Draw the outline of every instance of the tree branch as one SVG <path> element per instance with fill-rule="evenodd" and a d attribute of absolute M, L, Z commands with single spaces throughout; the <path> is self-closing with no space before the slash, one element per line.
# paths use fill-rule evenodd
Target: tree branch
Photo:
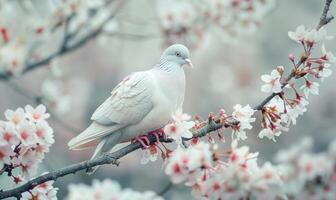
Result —
<path fill-rule="evenodd" d="M 108 164 L 119 165 L 119 159 L 136 150 L 141 148 L 141 144 L 137 143 L 131 143 L 125 147 L 115 152 L 107 154 L 95 159 L 81 162 L 76 164 L 71 165 L 40 176 L 27 182 L 24 184 L 13 189 L 7 190 L 0 193 L 0 199 L 11 197 L 15 197 L 19 198 L 23 192 L 28 191 L 32 189 L 36 186 L 40 184 L 51 180 L 55 180 L 61 177 L 65 176 L 69 174 L 74 174 L 79 171 L 94 167 L 96 166 Z M 200 129 L 192 130 L 194 137 L 202 137 L 213 131 L 230 126 L 235 122 L 234 120 L 230 122 L 224 123 L 219 120 L 210 120 L 202 122 L 203 125 Z M 334 18 L 330 17 L 327 17 L 328 11 L 332 0 L 327 0 L 320 20 L 316 29 L 319 29 L 330 22 Z M 259 105 L 255 106 L 255 110 L 261 110 L 271 99 L 280 94 L 274 93 L 264 99 Z M 282 86 L 285 87 L 292 78 L 295 77 L 295 71 L 293 71 L 286 79 Z M 160 136 L 160 141 L 166 143 L 172 142 L 173 141 Z M 156 140 L 155 136 L 147 136 L 152 145 Z M 295 66 L 300 66 L 305 60 L 301 59 Z M 188 138 L 183 140 L 189 140 Z"/>
<path fill-rule="evenodd" d="M 66 21 L 64 22 L 65 30 L 64 37 L 59 49 L 55 52 L 44 58 L 38 61 L 36 61 L 32 63 L 28 63 L 25 67 L 22 73 L 26 73 L 27 72 L 35 69 L 49 63 L 50 61 L 67 53 L 75 50 L 80 47 L 84 45 L 92 39 L 96 37 L 96 36 L 100 34 L 104 27 L 111 19 L 115 17 L 115 16 L 125 3 L 127 1 L 121 1 L 117 7 L 105 21 L 101 23 L 101 25 L 95 30 L 91 32 L 70 46 L 67 45 L 70 43 L 70 39 L 73 39 L 76 33 L 78 33 L 77 30 L 74 34 L 68 32 L 68 26 L 72 18 L 75 17 L 73 14 L 67 17 Z M 0 73 L 0 80 L 7 80 L 13 77 L 13 76 L 14 75 L 3 72 L 4 73 Z M 115 0 L 111 0 L 106 3 L 107 5 L 114 1 Z"/>

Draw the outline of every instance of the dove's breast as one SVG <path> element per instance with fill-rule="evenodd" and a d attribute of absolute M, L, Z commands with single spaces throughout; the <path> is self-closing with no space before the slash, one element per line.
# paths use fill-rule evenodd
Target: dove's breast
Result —
<path fill-rule="evenodd" d="M 137 136 L 137 135 L 146 134 L 151 131 L 161 128 L 167 124 L 170 120 L 172 115 L 179 109 L 181 108 L 183 103 L 185 90 L 185 76 L 182 68 L 182 72 L 178 74 L 163 74 L 166 72 L 155 72 L 151 74 L 151 78 L 154 86 L 153 88 L 153 94 L 151 97 L 151 99 L 153 106 L 152 110 L 146 115 L 142 121 L 137 124 L 131 125 L 127 127 L 123 130 L 123 142 L 129 141 L 131 139 Z"/>

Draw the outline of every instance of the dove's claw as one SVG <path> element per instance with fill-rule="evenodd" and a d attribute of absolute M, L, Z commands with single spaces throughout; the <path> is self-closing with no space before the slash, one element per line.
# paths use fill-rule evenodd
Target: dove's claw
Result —
<path fill-rule="evenodd" d="M 143 149 L 144 147 L 144 149 L 148 147 L 144 142 L 145 141 L 141 141 L 143 140 L 138 137 L 137 138 L 136 136 L 135 141 L 139 142 L 142 146 Z"/>
<path fill-rule="evenodd" d="M 149 148 L 148 147 L 150 144 L 150 142 L 148 138 L 146 137 L 148 136 L 145 136 L 141 135 L 143 136 L 138 136 L 134 138 L 133 142 L 139 142 L 142 146 L 143 149 Z"/>
<path fill-rule="evenodd" d="M 149 134 L 155 136 L 156 140 L 156 143 L 160 143 L 160 139 L 159 136 L 160 138 L 160 133 L 156 131 L 152 131 L 154 132 L 150 132 Z"/>
<path fill-rule="evenodd" d="M 150 145 L 150 141 L 147 136 L 140 136 L 140 140 L 141 138 L 144 142 L 145 140 L 145 142 L 147 145 L 148 147 Z"/>

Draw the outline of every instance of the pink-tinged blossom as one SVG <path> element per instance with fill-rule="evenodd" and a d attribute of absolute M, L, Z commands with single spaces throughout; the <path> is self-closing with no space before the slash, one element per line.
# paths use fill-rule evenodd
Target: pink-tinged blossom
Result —
<path fill-rule="evenodd" d="M 281 131 L 276 129 L 274 129 L 272 130 L 271 128 L 267 127 L 268 128 L 264 128 L 259 132 L 258 137 L 261 139 L 265 137 L 276 142 L 275 137 L 277 137 L 281 135 Z"/>
<path fill-rule="evenodd" d="M 281 189 L 286 195 L 296 199 L 334 199 L 335 196 L 336 180 L 335 166 L 336 162 L 335 157 L 330 153 L 330 149 L 334 142 L 331 143 L 329 147 L 329 152 L 324 152 L 314 153 L 312 152 L 313 140 L 312 138 L 302 138 L 291 147 L 279 151 L 275 158 L 279 165 L 279 170 L 281 170 L 281 176 L 284 182 Z"/>
<path fill-rule="evenodd" d="M 28 146 L 35 144 L 37 142 L 35 133 L 36 131 L 35 127 L 28 123 L 29 122 L 24 122 L 17 126 L 17 128 L 18 136 L 23 145 Z"/>
<path fill-rule="evenodd" d="M 308 80 L 306 80 L 304 85 L 301 86 L 300 89 L 303 90 L 305 97 L 308 98 L 309 96 L 309 94 L 318 95 L 319 93 L 319 83 L 310 81 Z"/>
<path fill-rule="evenodd" d="M 129 199 L 136 200 L 163 200 L 163 198 L 158 196 L 154 192 L 150 191 L 139 192 L 131 189 L 122 189 L 118 182 L 107 179 L 102 181 L 94 180 L 92 186 L 81 184 L 73 184 L 69 185 L 68 189 L 69 191 L 68 195 L 66 199 L 69 200 L 79 200 L 77 199 L 86 200 L 91 200 L 95 199 L 104 200 L 131 200 Z"/>
<path fill-rule="evenodd" d="M 23 121 L 25 120 L 25 114 L 23 109 L 21 108 L 19 108 L 14 111 L 9 109 L 4 112 L 6 119 L 13 123 L 14 125 L 18 125 Z"/>
<path fill-rule="evenodd" d="M 303 42 L 306 36 L 307 32 L 304 26 L 303 25 L 299 25 L 301 26 L 298 26 L 294 32 L 293 31 L 289 31 L 288 34 L 289 38 L 299 43 Z"/>
<path fill-rule="evenodd" d="M 229 155 L 228 162 L 229 163 L 238 166 L 243 166 L 246 162 L 246 160 L 255 159 L 258 157 L 259 153 L 250 153 L 249 148 L 248 146 L 244 146 L 238 147 L 238 140 L 233 140 L 231 146 L 231 151 Z"/>
<path fill-rule="evenodd" d="M 2 168 L 4 164 L 10 164 L 11 156 L 15 155 L 14 154 L 14 153 L 10 147 L 8 146 L 0 146 L 0 168 Z"/>
<path fill-rule="evenodd" d="M 171 123 L 166 125 L 163 130 L 168 137 L 173 139 L 179 144 L 183 143 L 182 142 L 182 138 L 192 138 L 192 132 L 189 130 L 195 126 L 195 122 L 193 121 L 187 121 L 191 118 L 189 115 L 178 112 L 178 113 L 172 116 L 172 117 L 174 121 Z"/>
<path fill-rule="evenodd" d="M 35 131 L 36 138 L 39 144 L 44 144 L 48 146 L 54 143 L 55 142 L 53 136 L 53 130 L 49 125 L 47 121 L 41 121 L 36 124 L 36 133 Z"/>
<path fill-rule="evenodd" d="M 213 160 L 211 168 L 210 168 L 199 175 L 200 176 L 192 186 L 193 190 L 193 195 L 197 198 L 203 197 L 207 199 L 245 199 L 249 198 L 264 199 L 276 199 L 282 195 L 280 188 L 282 183 L 279 172 L 276 167 L 268 163 L 265 164 L 261 167 L 258 166 L 257 159 L 258 153 L 251 153 L 247 146 L 238 147 L 237 139 L 231 144 L 231 149 L 228 153 L 228 155 L 219 160 L 220 157 L 215 156 L 219 154 L 217 148 L 211 149 L 213 155 L 212 158 Z"/>
<path fill-rule="evenodd" d="M 261 78 L 266 84 L 265 84 L 261 87 L 261 91 L 263 92 L 270 93 L 280 93 L 282 90 L 281 86 L 283 85 L 280 83 L 281 75 L 278 70 L 272 70 L 272 71 L 270 75 L 262 75 Z"/>
<path fill-rule="evenodd" d="M 30 105 L 26 105 L 25 108 L 27 118 L 34 122 L 40 122 L 38 121 L 46 120 L 51 115 L 48 113 L 46 113 L 46 107 L 43 105 L 41 104 L 34 108 Z"/>
<path fill-rule="evenodd" d="M 9 74 L 18 75 L 21 73 L 24 68 L 25 60 L 28 52 L 25 45 L 21 43 L 17 42 L 11 42 L 5 46 L 1 46 L 0 51 L 0 72 L 9 73 Z"/>
<path fill-rule="evenodd" d="M 296 125 L 296 120 L 299 116 L 304 114 L 307 110 L 307 108 L 306 108 L 309 103 L 305 98 L 301 97 L 300 98 L 295 100 L 291 106 L 288 106 L 287 109 L 287 114 L 282 114 L 282 120 L 285 121 L 289 126 L 291 122 L 294 125 Z"/>
<path fill-rule="evenodd" d="M 212 153 L 210 149 L 210 145 L 204 142 L 200 142 L 187 149 L 179 148 L 172 152 L 171 157 L 169 157 L 165 170 L 166 174 L 170 176 L 172 180 L 172 182 L 177 183 L 185 182 L 187 184 L 191 184 L 195 182 L 207 168 L 211 167 L 213 162 L 212 157 Z"/>
<path fill-rule="evenodd" d="M 5 145 L 17 145 L 19 144 L 19 140 L 17 134 L 17 132 L 15 128 L 14 124 L 8 122 L 0 121 L 0 146 Z"/>
<path fill-rule="evenodd" d="M 324 43 L 321 47 L 322 56 L 322 60 L 323 59 L 327 61 L 332 63 L 336 62 L 336 58 L 333 54 L 332 52 L 326 50 Z"/>
<path fill-rule="evenodd" d="M 328 77 L 331 76 L 332 72 L 332 70 L 330 68 L 331 65 L 328 63 L 324 63 L 321 68 L 320 68 L 318 72 L 318 76 L 322 78 L 321 81 L 325 80 L 323 79 Z"/>
<path fill-rule="evenodd" d="M 262 128 L 257 136 L 261 139 L 265 137 L 275 142 L 276 140 L 275 138 L 281 135 L 282 131 L 288 131 L 288 126 L 290 125 L 290 121 L 291 119 L 287 111 L 289 106 L 285 106 L 283 101 L 281 98 L 275 97 L 269 103 L 265 105 L 262 111 L 262 125 L 261 123 Z"/>
<path fill-rule="evenodd" d="M 299 172 L 300 170 L 299 178 L 306 181 L 313 180 L 314 180 L 314 178 L 319 176 L 323 177 L 327 175 L 332 171 L 333 167 L 333 165 L 332 160 L 329 159 L 326 154 L 322 153 L 318 154 L 313 154 L 315 155 L 309 154 L 304 154 L 299 157 L 298 164 Z"/>
<path fill-rule="evenodd" d="M 17 183 L 22 182 L 24 179 L 32 177 L 36 171 L 38 164 L 43 160 L 45 152 L 49 152 L 50 147 L 54 142 L 53 135 L 53 131 L 45 119 L 46 119 L 49 114 L 45 113 L 45 109 L 43 105 L 36 108 L 30 106 L 26 106 L 26 112 L 21 108 L 16 109 L 15 111 L 9 110 L 5 111 L 5 116 L 8 121 L 0 121 L 0 146 L 3 151 L 3 159 L 2 164 L 5 163 L 11 166 L 15 172 L 15 177 L 14 181 Z M 22 178 L 18 181 L 20 176 Z"/>
<path fill-rule="evenodd" d="M 304 43 L 311 47 L 312 45 L 313 47 L 314 43 L 317 43 L 324 40 L 329 40 L 333 38 L 332 36 L 327 35 L 327 34 L 326 30 L 322 28 L 318 30 L 314 29 L 307 29 L 302 25 L 301 25 L 297 27 L 295 31 L 289 31 L 288 34 L 289 38 L 301 44 L 302 43 Z"/>
<path fill-rule="evenodd" d="M 232 116 L 235 120 L 239 121 L 239 124 L 232 127 L 233 131 L 231 136 L 235 136 L 239 139 L 244 140 L 247 138 L 245 130 L 247 129 L 248 130 L 252 129 L 252 127 L 251 123 L 255 121 L 255 118 L 252 117 L 255 111 L 248 105 L 247 105 L 243 107 L 239 104 L 238 104 L 234 106 L 234 113 L 233 111 Z"/>
<path fill-rule="evenodd" d="M 53 185 L 54 181 L 49 181 L 38 185 L 31 190 L 23 193 L 21 199 L 24 200 L 36 200 L 34 199 L 43 200 L 57 200 L 57 196 L 56 196 L 58 189 L 59 188 L 55 188 L 51 185 Z"/>
<path fill-rule="evenodd" d="M 147 164 L 149 161 L 154 162 L 156 161 L 158 156 L 159 156 L 159 151 L 158 147 L 154 144 L 152 145 L 151 145 L 146 149 L 142 151 L 143 153 L 141 160 L 141 164 Z"/>

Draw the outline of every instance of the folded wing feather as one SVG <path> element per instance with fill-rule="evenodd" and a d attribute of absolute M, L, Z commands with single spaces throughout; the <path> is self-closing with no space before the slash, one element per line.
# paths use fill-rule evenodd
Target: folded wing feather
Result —
<path fill-rule="evenodd" d="M 82 149 L 83 147 L 87 148 L 88 144 L 93 144 L 92 147 L 102 138 L 114 132 L 130 125 L 139 123 L 153 108 L 152 98 L 153 90 L 153 83 L 152 76 L 147 72 L 137 72 L 127 77 L 112 90 L 111 95 L 103 104 L 96 109 L 91 118 L 93 122 L 87 129 L 71 140 L 68 144 L 71 149 Z"/>

